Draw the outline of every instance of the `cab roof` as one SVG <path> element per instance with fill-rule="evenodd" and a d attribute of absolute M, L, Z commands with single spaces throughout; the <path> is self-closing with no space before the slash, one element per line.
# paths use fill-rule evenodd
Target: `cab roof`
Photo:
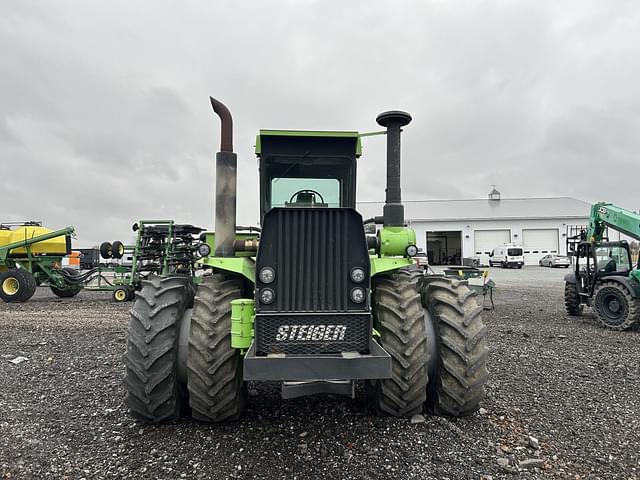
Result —
<path fill-rule="evenodd" d="M 283 140 L 287 137 L 299 139 L 305 137 L 316 140 L 323 138 L 330 139 L 339 139 L 352 138 L 355 140 L 354 145 L 355 151 L 351 150 L 350 155 L 355 155 L 356 158 L 361 156 L 361 141 L 359 132 L 355 131 L 320 131 L 298 130 L 279 130 L 261 129 L 256 137 L 255 152 L 257 156 L 261 156 L 263 152 L 263 139 L 266 137 L 285 137 Z"/>

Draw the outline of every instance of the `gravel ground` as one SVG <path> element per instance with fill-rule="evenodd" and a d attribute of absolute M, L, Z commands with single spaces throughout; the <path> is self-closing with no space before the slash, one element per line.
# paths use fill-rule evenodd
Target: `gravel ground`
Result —
<path fill-rule="evenodd" d="M 522 270 L 490 269 L 497 284 L 495 311 L 485 313 L 491 346 L 489 394 L 480 413 L 462 420 L 428 416 L 423 423 L 412 424 L 408 419 L 380 418 L 372 416 L 361 388 L 355 400 L 327 397 L 281 401 L 276 384 L 250 384 L 251 402 L 247 414 L 239 423 L 219 425 L 200 424 L 190 420 L 159 426 L 140 425 L 129 418 L 123 403 L 121 355 L 124 351 L 128 305 L 113 304 L 107 294 L 84 292 L 74 299 L 61 300 L 44 290 L 26 304 L 0 304 L 0 474 L 5 478 L 237 478 L 362 479 L 385 478 L 455 479 L 506 478 L 639 478 L 640 392 L 638 332 L 609 332 L 598 327 L 589 311 L 579 320 L 565 316 L 562 301 L 562 278 L 566 271 L 529 267 Z M 7 361 L 21 355 L 29 359 L 17 366 Z"/>

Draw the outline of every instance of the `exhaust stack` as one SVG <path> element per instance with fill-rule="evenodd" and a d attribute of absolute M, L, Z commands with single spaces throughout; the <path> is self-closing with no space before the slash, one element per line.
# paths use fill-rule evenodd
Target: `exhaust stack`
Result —
<path fill-rule="evenodd" d="M 221 141 L 220 150 L 216 155 L 216 181 L 215 204 L 215 257 L 231 257 L 235 256 L 234 246 L 236 226 L 237 165 L 237 155 L 233 151 L 233 123 L 231 114 L 226 106 L 222 102 L 210 97 L 211 104 L 214 111 L 221 120 Z"/>
<path fill-rule="evenodd" d="M 387 111 L 378 115 L 376 119 L 377 123 L 387 129 L 387 152 L 386 173 L 387 177 L 386 188 L 386 198 L 383 212 L 384 226 L 389 227 L 393 226 L 398 227 L 404 226 L 404 209 L 401 198 L 401 128 L 411 122 L 412 118 L 408 113 L 401 111 Z"/>

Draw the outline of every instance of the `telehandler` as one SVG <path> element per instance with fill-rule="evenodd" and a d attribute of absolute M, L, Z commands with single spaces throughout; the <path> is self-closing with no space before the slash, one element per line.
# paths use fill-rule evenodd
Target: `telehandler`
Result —
<path fill-rule="evenodd" d="M 569 315 L 580 315 L 585 304 L 592 307 L 600 324 L 604 327 L 616 330 L 627 330 L 639 324 L 640 318 L 640 263 L 634 266 L 628 242 L 624 241 L 609 242 L 605 237 L 608 227 L 635 239 L 640 239 L 640 214 L 605 202 L 600 202 L 592 205 L 590 212 L 588 227 L 579 234 L 568 239 L 568 251 L 572 252 L 575 260 L 574 272 L 565 276 L 565 302 L 566 310 Z"/>

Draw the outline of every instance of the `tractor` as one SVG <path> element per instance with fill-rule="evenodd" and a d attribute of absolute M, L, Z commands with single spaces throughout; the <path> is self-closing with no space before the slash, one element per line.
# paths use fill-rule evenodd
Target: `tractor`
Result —
<path fill-rule="evenodd" d="M 215 232 L 203 232 L 202 237 L 212 251 L 199 262 L 204 272 L 196 286 L 190 276 L 181 274 L 153 275 L 143 281 L 131 310 L 124 359 L 126 403 L 132 416 L 144 422 L 155 423 L 177 419 L 187 413 L 200 422 L 219 422 L 239 419 L 247 405 L 247 382 L 278 381 L 283 399 L 319 394 L 354 396 L 356 382 L 364 382 L 375 414 L 403 417 L 423 412 L 455 416 L 475 413 L 485 395 L 487 343 L 481 308 L 465 279 L 426 274 L 412 259 L 417 253 L 414 230 L 406 228 L 401 193 L 400 161 L 401 131 L 413 118 L 399 110 L 381 113 L 376 119 L 387 139 L 386 176 L 386 202 L 381 216 L 364 220 L 356 209 L 356 172 L 363 134 L 351 131 L 260 130 L 256 143 L 260 188 L 260 227 L 236 226 L 237 155 L 233 152 L 232 116 L 225 105 L 211 97 L 212 108 L 221 120 L 221 147 L 216 156 Z"/>

